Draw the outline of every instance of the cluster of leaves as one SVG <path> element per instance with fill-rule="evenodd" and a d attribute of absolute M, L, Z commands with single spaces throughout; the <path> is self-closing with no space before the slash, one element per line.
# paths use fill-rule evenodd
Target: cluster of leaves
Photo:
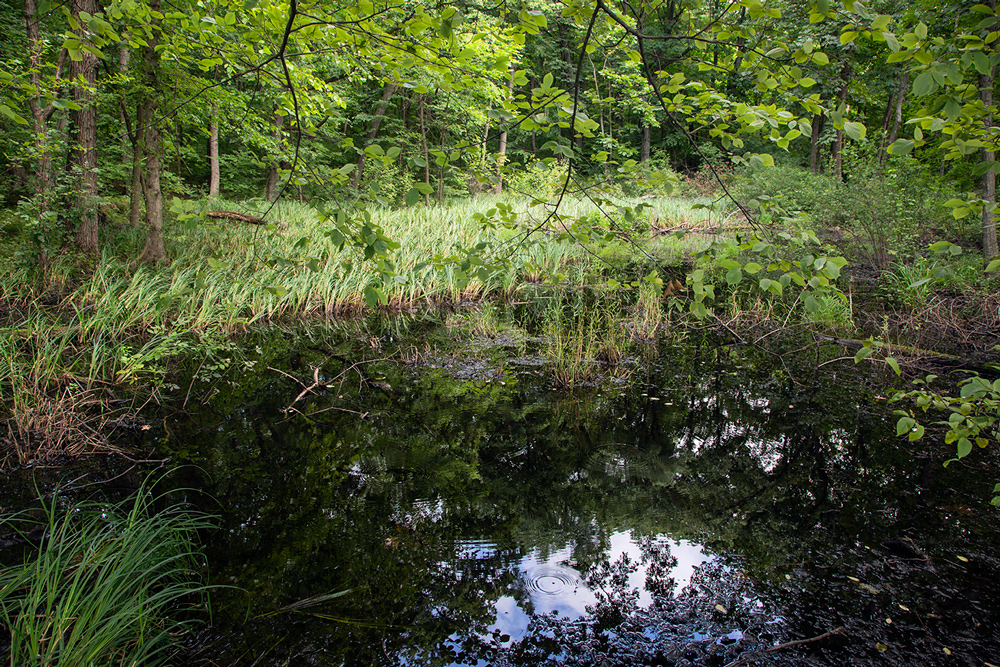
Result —
<path fill-rule="evenodd" d="M 925 414 L 932 410 L 947 414 L 947 418 L 933 423 L 947 427 L 944 443 L 956 445 L 956 456 L 945 462 L 945 466 L 970 455 L 975 446 L 985 448 L 1000 441 L 1000 378 L 991 382 L 976 373 L 958 383 L 959 392 L 957 396 L 951 396 L 944 392 L 932 390 L 929 385 L 938 377 L 932 374 L 912 382 L 918 388 L 897 392 L 892 398 L 893 403 L 903 400 L 910 400 Z M 896 427 L 897 436 L 906 435 L 911 443 L 920 439 L 925 435 L 925 427 L 921 425 L 913 410 L 894 410 L 899 418 Z M 992 498 L 991 505 L 1000 506 L 1000 483 L 993 489 L 997 495 Z"/>
<path fill-rule="evenodd" d="M 786 290 L 795 296 L 792 306 L 801 302 L 808 313 L 816 313 L 821 307 L 821 299 L 825 297 L 846 298 L 836 286 L 836 281 L 847 262 L 843 257 L 820 254 L 822 244 L 812 232 L 789 233 L 781 232 L 771 241 L 756 236 L 746 239 L 738 237 L 735 242 L 726 241 L 713 243 L 708 249 L 697 253 L 697 257 L 713 257 L 736 250 L 736 256 L 716 259 L 714 264 L 725 270 L 725 283 L 733 288 L 747 281 L 757 291 L 770 300 L 787 297 Z M 697 269 L 688 274 L 686 281 L 693 295 L 689 305 L 690 312 L 700 320 L 709 315 L 708 304 L 716 299 L 715 285 L 705 279 L 709 276 L 704 269 Z M 742 257 L 752 258 L 743 262 Z"/>

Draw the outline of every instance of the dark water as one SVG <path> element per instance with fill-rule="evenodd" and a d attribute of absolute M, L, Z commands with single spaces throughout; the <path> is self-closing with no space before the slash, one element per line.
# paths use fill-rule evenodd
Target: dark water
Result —
<path fill-rule="evenodd" d="M 205 491 L 187 496 L 209 511 L 222 513 L 222 528 L 209 542 L 212 581 L 244 589 L 217 591 L 215 624 L 197 639 L 191 663 L 229 665 L 727 665 L 743 656 L 746 664 L 831 665 L 1000 665 L 1000 564 L 997 547 L 998 510 L 987 505 L 997 469 L 982 452 L 945 470 L 943 450 L 897 439 L 881 376 L 868 378 L 850 363 L 814 368 L 817 354 L 730 347 L 711 339 L 653 345 L 633 363 L 631 379 L 568 392 L 553 390 L 529 343 L 467 346 L 459 353 L 441 342 L 443 328 L 432 326 L 420 331 L 339 334 L 342 344 L 283 333 L 261 339 L 258 363 L 237 375 L 206 375 L 174 392 L 174 404 L 151 430 L 161 451 L 191 463 L 176 483 Z M 835 631 L 832 636 L 766 653 L 755 664 L 750 652 Z M 327 385 L 295 400 L 316 378 Z M 212 394 L 205 405 L 190 398 Z"/>

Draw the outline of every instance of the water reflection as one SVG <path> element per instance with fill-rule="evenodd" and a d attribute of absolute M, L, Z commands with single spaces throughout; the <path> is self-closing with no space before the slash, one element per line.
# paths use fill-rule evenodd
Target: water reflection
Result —
<path fill-rule="evenodd" d="M 573 567 L 574 544 L 546 554 L 536 548 L 523 557 L 515 569 L 521 595 L 503 595 L 495 601 L 496 620 L 487 628 L 491 636 L 497 632 L 515 641 L 523 640 L 532 617 L 544 615 L 567 621 L 589 618 L 599 611 L 601 604 L 622 603 L 609 598 L 609 589 L 617 585 L 619 595 L 629 599 L 635 608 L 648 608 L 657 596 L 678 596 L 688 585 L 697 567 L 714 559 L 700 546 L 687 540 L 674 540 L 664 535 L 634 540 L 631 531 L 620 531 L 609 535 L 607 549 L 600 563 L 587 572 L 581 572 Z M 472 541 L 458 545 L 459 558 L 494 552 L 496 546 L 482 541 Z M 623 579 L 616 582 L 609 576 L 613 564 L 624 566 Z"/>
<path fill-rule="evenodd" d="M 945 518 L 946 507 L 972 507 L 968 488 L 987 488 L 982 471 L 943 469 L 896 443 L 889 411 L 872 410 L 871 386 L 862 378 L 796 385 L 778 367 L 721 349 L 665 349 L 663 368 L 649 367 L 635 389 L 559 394 L 531 372 L 504 371 L 503 382 L 384 362 L 361 370 L 347 363 L 325 371 L 330 378 L 350 369 L 357 381 L 300 401 L 301 417 L 281 412 L 302 389 L 279 374 L 247 377 L 197 414 L 168 415 L 161 448 L 199 464 L 188 485 L 204 487 L 213 499 L 205 509 L 225 508 L 224 529 L 215 537 L 210 556 L 216 581 L 242 586 L 250 595 L 220 591 L 217 624 L 200 657 L 204 664 L 430 665 L 651 664 L 725 664 L 746 651 L 846 627 L 844 635 L 796 649 L 788 659 L 841 665 L 846 654 L 857 664 L 936 665 L 944 645 L 955 656 L 1000 648 L 993 600 L 1000 598 L 990 510 L 981 504 L 956 521 Z M 933 574 L 887 555 L 880 544 L 901 535 L 915 538 L 937 563 Z M 294 613 L 266 614 L 294 602 L 341 589 L 350 594 Z M 951 552 L 958 549 L 978 567 L 957 569 Z M 297 350 L 274 351 L 266 365 L 291 368 L 280 358 Z M 312 363 L 339 364 L 320 355 Z M 913 617 L 900 618 L 900 603 Z"/>

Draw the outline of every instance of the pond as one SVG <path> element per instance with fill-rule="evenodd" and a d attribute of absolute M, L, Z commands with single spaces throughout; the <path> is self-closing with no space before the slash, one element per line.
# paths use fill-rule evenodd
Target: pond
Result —
<path fill-rule="evenodd" d="M 433 319 L 343 328 L 318 334 L 276 331 L 247 341 L 257 349 L 255 364 L 236 374 L 192 369 L 150 423 L 149 437 L 160 453 L 187 464 L 172 479 L 188 500 L 222 518 L 207 553 L 213 583 L 229 586 L 214 593 L 215 621 L 192 646 L 193 664 L 272 665 L 703 665 L 763 664 L 794 665 L 1000 665 L 1000 573 L 996 534 L 998 510 L 988 505 L 995 474 L 981 454 L 945 469 L 939 447 L 897 439 L 882 372 L 847 362 L 818 367 L 814 346 L 801 353 L 731 345 L 711 337 L 661 341 L 627 363 L 631 376 L 571 390 L 555 390 L 539 355 L 542 341 L 496 334 L 453 343 L 455 331 Z"/>
<path fill-rule="evenodd" d="M 542 343 L 497 335 L 448 346 L 450 330 L 434 321 L 350 329 L 315 337 L 279 332 L 258 340 L 258 364 L 241 375 L 207 374 L 186 381 L 212 400 L 196 404 L 182 382 L 174 405 L 150 432 L 160 451 L 190 463 L 176 480 L 203 509 L 222 514 L 221 528 L 208 545 L 213 582 L 238 588 L 217 591 L 215 625 L 198 638 L 194 662 L 265 665 L 727 665 L 780 644 L 822 637 L 762 654 L 768 664 L 982 665 L 1000 659 L 1000 587 L 995 528 L 998 511 L 987 504 L 993 481 L 982 460 L 943 469 L 942 452 L 898 439 L 882 381 L 847 363 L 815 368 L 815 355 L 776 354 L 707 338 L 659 343 L 632 364 L 631 377 L 567 391 L 554 389 L 537 353 Z"/>

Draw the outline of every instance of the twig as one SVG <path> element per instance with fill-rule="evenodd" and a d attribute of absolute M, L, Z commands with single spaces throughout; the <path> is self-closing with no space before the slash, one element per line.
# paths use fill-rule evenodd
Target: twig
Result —
<path fill-rule="evenodd" d="M 750 660 L 754 660 L 761 657 L 765 654 L 775 652 L 779 650 L 822 640 L 831 636 L 842 632 L 846 628 L 840 627 L 835 629 L 811 638 L 795 640 L 757 651 L 746 654 L 727 664 L 723 667 L 734 667 Z"/>

